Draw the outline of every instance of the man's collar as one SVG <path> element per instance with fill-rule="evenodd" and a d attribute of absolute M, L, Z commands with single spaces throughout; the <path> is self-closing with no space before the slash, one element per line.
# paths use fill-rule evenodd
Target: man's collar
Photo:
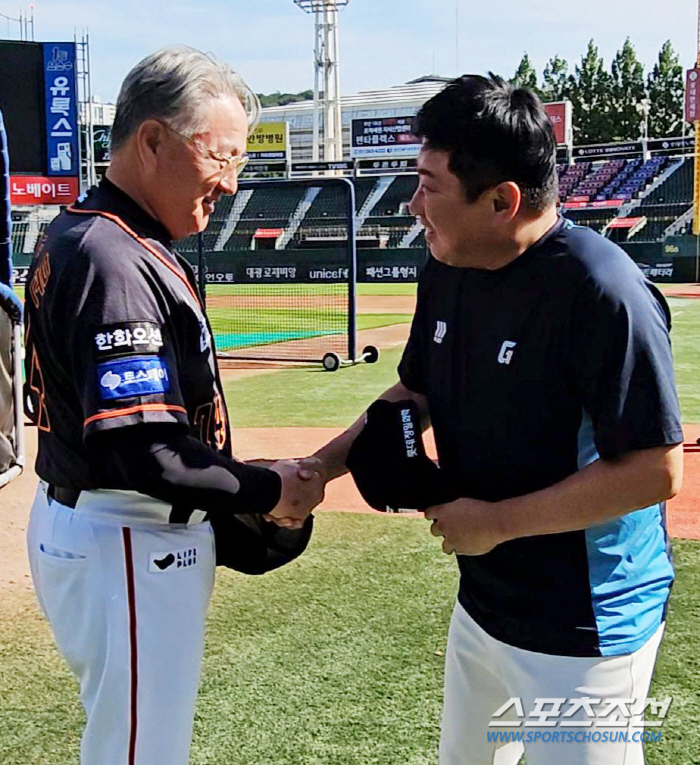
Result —
<path fill-rule="evenodd" d="M 96 188 L 91 189 L 85 199 L 78 202 L 78 207 L 96 207 L 105 212 L 110 212 L 122 218 L 127 224 L 141 235 L 158 241 L 170 250 L 172 246 L 172 239 L 167 229 L 147 212 L 130 196 L 111 181 L 105 177 Z"/>

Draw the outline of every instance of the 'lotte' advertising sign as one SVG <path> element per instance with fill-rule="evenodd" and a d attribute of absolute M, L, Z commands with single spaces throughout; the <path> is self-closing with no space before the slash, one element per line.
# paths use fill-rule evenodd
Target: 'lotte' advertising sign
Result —
<path fill-rule="evenodd" d="M 47 164 L 47 176 L 75 176 L 79 175 L 77 100 L 76 77 L 76 58 L 75 43 L 43 43 L 46 120 Z"/>

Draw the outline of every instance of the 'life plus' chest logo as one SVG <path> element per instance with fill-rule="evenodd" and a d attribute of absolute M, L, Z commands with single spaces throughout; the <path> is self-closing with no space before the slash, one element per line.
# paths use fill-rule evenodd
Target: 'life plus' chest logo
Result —
<path fill-rule="evenodd" d="M 447 325 L 445 321 L 437 320 L 436 325 L 435 333 L 433 339 L 435 343 L 440 344 L 442 343 L 447 333 Z"/>
<path fill-rule="evenodd" d="M 500 349 L 497 360 L 499 364 L 509 365 L 513 357 L 514 351 L 513 349 L 516 347 L 517 343 L 513 341 L 504 341 Z"/>

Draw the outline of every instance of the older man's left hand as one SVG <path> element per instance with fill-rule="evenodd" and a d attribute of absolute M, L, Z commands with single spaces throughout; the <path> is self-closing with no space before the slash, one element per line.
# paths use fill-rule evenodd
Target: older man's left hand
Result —
<path fill-rule="evenodd" d="M 468 498 L 461 498 L 449 503 L 432 506 L 425 511 L 425 517 L 432 521 L 431 532 L 434 536 L 443 537 L 442 550 L 448 554 L 455 553 L 465 555 L 480 555 L 486 553 L 507 539 L 503 533 L 498 503 L 491 503 Z"/>

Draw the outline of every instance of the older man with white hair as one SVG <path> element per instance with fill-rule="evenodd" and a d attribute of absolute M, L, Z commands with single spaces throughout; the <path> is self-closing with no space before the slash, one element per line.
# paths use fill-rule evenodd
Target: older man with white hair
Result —
<path fill-rule="evenodd" d="M 182 45 L 150 55 L 129 73 L 120 92 L 112 136 L 113 158 L 105 180 L 57 218 L 36 253 L 27 288 L 27 379 L 40 440 L 36 469 L 42 481 L 32 510 L 28 534 L 29 554 L 36 591 L 59 648 L 77 676 L 87 720 L 81 747 L 82 765 L 186 765 L 188 758 L 203 645 L 205 615 L 213 584 L 216 553 L 210 517 L 240 514 L 270 520 L 269 528 L 296 528 L 324 495 L 319 475 L 282 461 L 266 467 L 241 463 L 232 458 L 228 423 L 211 333 L 189 264 L 173 251 L 172 241 L 204 229 L 220 197 L 237 191 L 237 174 L 245 163 L 246 138 L 260 111 L 256 96 L 226 63 Z"/>

